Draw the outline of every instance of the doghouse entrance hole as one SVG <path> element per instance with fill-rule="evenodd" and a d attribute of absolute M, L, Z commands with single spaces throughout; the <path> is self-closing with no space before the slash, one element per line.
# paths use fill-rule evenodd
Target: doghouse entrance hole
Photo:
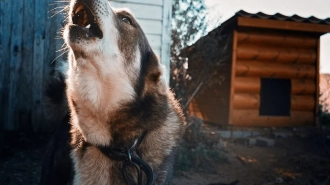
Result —
<path fill-rule="evenodd" d="M 265 78 L 261 78 L 260 102 L 260 104 L 259 114 L 262 116 L 290 116 L 291 98 L 291 80 L 289 79 L 279 79 Z"/>

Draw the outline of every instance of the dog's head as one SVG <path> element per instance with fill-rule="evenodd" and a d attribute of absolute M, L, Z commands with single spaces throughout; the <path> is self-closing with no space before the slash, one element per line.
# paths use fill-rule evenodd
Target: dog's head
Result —
<path fill-rule="evenodd" d="M 132 14 L 126 9 L 113 9 L 107 0 L 71 0 L 68 22 L 64 30 L 64 39 L 69 48 L 69 68 L 68 76 L 72 83 L 77 83 L 79 92 L 85 92 L 94 103 L 97 104 L 94 99 L 102 99 L 90 94 L 92 88 L 99 90 L 98 85 L 104 86 L 109 88 L 107 92 L 116 91 L 116 94 L 123 96 L 132 97 L 151 91 L 157 90 L 163 93 L 166 88 L 162 73 L 162 68 L 156 56 L 153 52 L 141 28 Z M 113 98 L 117 95 L 110 94 Z"/>

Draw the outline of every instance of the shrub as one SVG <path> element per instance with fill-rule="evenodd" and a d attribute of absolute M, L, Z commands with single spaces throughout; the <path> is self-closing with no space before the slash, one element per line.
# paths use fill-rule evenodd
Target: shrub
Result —
<path fill-rule="evenodd" d="M 217 139 L 211 142 L 207 138 L 205 133 L 201 129 L 202 121 L 196 118 L 191 118 L 190 124 L 187 128 L 184 137 L 183 141 L 182 146 L 179 151 L 176 162 L 176 171 L 186 171 L 186 172 L 190 171 L 210 173 L 215 173 L 217 170 L 217 165 L 222 163 L 226 163 L 229 161 L 225 155 L 225 151 L 220 149 L 216 147 Z"/>

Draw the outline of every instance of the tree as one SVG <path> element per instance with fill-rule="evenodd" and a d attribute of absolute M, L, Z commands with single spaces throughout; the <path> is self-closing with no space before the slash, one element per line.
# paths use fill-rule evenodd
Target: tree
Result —
<path fill-rule="evenodd" d="M 173 4 L 172 15 L 172 31 L 171 36 L 172 40 L 171 49 L 171 75 L 170 84 L 180 102 L 184 106 L 187 102 L 187 95 L 185 89 L 185 82 L 187 78 L 189 78 L 186 74 L 187 65 L 187 61 L 185 57 L 180 56 L 181 51 L 190 44 L 191 44 L 199 37 L 204 35 L 206 31 L 207 26 L 206 19 L 207 12 L 206 11 L 206 7 L 203 0 L 174 0 Z"/>
<path fill-rule="evenodd" d="M 203 37 L 203 41 L 195 44 L 199 49 L 193 56 L 193 60 L 188 61 L 187 53 L 191 53 L 191 51 L 187 52 L 189 49 L 188 45 L 192 45 L 195 41 L 206 33 L 206 29 L 208 25 L 206 7 L 203 0 L 175 0 L 173 4 L 172 19 L 172 27 L 171 64 L 171 75 L 170 84 L 181 104 L 185 112 L 185 114 L 192 99 L 199 94 L 201 90 L 215 83 L 220 83 L 223 81 L 223 77 L 218 74 L 218 69 L 228 57 L 226 53 L 228 53 L 227 49 L 229 44 L 227 34 L 225 37 L 221 37 L 221 30 L 218 29 L 213 31 L 207 35 L 214 35 L 210 37 Z M 196 63 L 199 63 L 201 67 L 196 70 L 187 69 L 190 64 L 196 65 Z M 219 43 L 227 45 L 224 47 L 219 47 Z M 218 26 L 218 24 L 214 24 L 213 20 L 213 26 Z M 219 23 L 219 19 L 215 22 Z"/>
<path fill-rule="evenodd" d="M 219 63 L 211 57 L 210 53 L 214 53 L 218 40 L 207 40 L 201 44 L 197 44 L 199 48 L 203 48 L 203 45 L 207 48 L 198 51 L 198 54 L 193 56 L 193 61 L 188 61 L 186 54 L 186 50 L 190 50 L 188 46 L 192 44 L 198 39 L 205 34 L 208 23 L 206 19 L 207 13 L 204 0 L 174 0 L 172 14 L 172 27 L 171 64 L 171 74 L 170 84 L 181 104 L 186 115 L 187 113 L 188 105 L 193 98 L 199 93 L 201 89 L 207 85 L 217 81 L 210 81 L 217 71 L 218 70 L 211 68 Z M 201 132 L 201 120 L 192 118 L 188 123 L 183 139 L 184 144 L 179 149 L 176 166 L 178 170 L 187 171 L 194 169 L 200 170 L 204 172 L 215 170 L 215 163 L 222 161 L 226 161 L 226 159 L 219 149 L 213 147 L 214 145 L 207 143 L 208 139 L 205 139 L 205 133 Z M 188 63 L 199 63 L 204 66 L 200 71 L 188 70 Z M 222 58 L 217 56 L 217 60 Z"/>

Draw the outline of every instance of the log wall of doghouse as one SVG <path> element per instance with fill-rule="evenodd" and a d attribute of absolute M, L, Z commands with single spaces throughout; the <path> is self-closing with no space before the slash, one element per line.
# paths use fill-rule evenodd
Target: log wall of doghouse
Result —
<path fill-rule="evenodd" d="M 222 74 L 225 80 L 220 84 L 216 83 L 211 86 L 200 92 L 198 96 L 193 99 L 189 106 L 189 111 L 191 116 L 195 116 L 201 118 L 205 121 L 211 123 L 228 123 L 230 93 L 229 94 L 230 84 L 230 76 L 231 72 L 230 69 L 231 67 L 229 62 L 224 66 L 218 69 L 219 73 Z"/>
<path fill-rule="evenodd" d="M 317 69 L 318 61 L 318 46 L 319 38 L 308 34 L 287 32 L 282 32 L 270 30 L 261 30 L 248 30 L 234 31 L 233 58 L 232 79 L 229 123 L 232 125 L 247 126 L 282 126 L 305 125 L 310 125 L 314 123 L 316 104 L 316 96 L 317 88 L 316 81 L 318 73 Z M 291 85 L 290 92 L 290 111 L 289 115 L 260 115 L 261 89 L 261 78 L 280 79 L 285 79 L 289 80 Z"/>

